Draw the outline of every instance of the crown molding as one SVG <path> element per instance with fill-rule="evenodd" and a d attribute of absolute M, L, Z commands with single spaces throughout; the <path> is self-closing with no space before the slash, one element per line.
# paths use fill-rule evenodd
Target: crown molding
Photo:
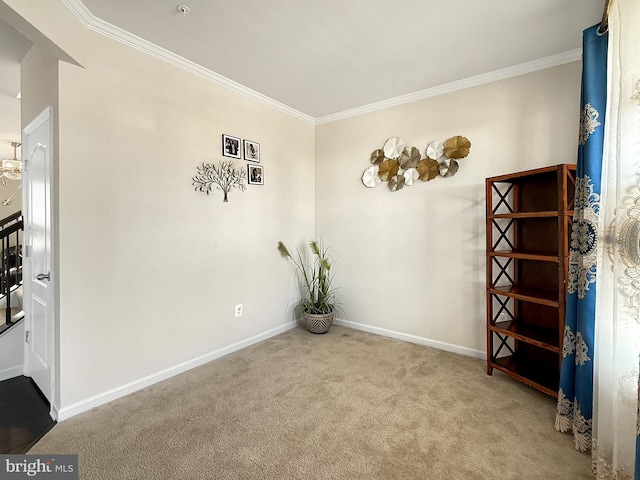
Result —
<path fill-rule="evenodd" d="M 319 125 L 373 112 L 461 90 L 514 77 L 576 61 L 582 59 L 582 48 L 569 51 L 487 73 L 411 93 L 332 114 L 316 118 L 315 124 Z"/>
<path fill-rule="evenodd" d="M 62 2 L 80 21 L 87 28 L 168 63 L 174 66 L 200 77 L 226 89 L 250 98 L 286 114 L 313 125 L 315 124 L 315 118 L 292 108 L 267 96 L 240 84 L 144 39 L 99 18 L 94 16 L 80 0 L 62 0 Z"/>

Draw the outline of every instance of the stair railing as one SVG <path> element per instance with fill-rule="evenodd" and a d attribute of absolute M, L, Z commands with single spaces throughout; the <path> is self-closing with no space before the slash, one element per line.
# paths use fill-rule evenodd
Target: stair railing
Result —
<path fill-rule="evenodd" d="M 22 254 L 23 220 L 21 210 L 0 221 L 0 253 L 1 257 L 0 268 L 0 298 L 4 297 L 6 309 L 5 312 L 5 321 L 7 328 L 20 319 L 12 316 L 11 301 L 11 295 L 22 283 Z"/>

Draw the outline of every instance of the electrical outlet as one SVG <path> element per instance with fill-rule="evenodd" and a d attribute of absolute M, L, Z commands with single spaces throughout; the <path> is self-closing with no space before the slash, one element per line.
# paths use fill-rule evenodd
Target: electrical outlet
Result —
<path fill-rule="evenodd" d="M 238 304 L 236 305 L 235 306 L 235 317 L 239 317 L 243 315 L 243 306 L 242 304 Z"/>

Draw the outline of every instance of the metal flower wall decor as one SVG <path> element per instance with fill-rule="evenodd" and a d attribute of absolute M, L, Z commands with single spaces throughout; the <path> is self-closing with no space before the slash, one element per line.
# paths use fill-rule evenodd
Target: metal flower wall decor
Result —
<path fill-rule="evenodd" d="M 223 191 L 224 195 L 223 202 L 228 202 L 228 193 L 232 188 L 236 188 L 242 191 L 246 191 L 245 178 L 245 171 L 242 169 L 236 169 L 231 161 L 220 161 L 217 166 L 210 163 L 204 163 L 197 167 L 198 173 L 192 180 L 196 191 L 205 192 L 208 196 L 215 186 L 216 189 Z"/>
<path fill-rule="evenodd" d="M 370 160 L 373 165 L 365 170 L 362 177 L 362 181 L 365 186 L 371 188 L 375 187 L 384 181 L 388 182 L 388 186 L 391 191 L 397 191 L 406 186 L 411 186 L 419 180 L 426 182 L 434 179 L 439 176 L 444 177 L 450 177 L 456 174 L 459 168 L 457 160 L 467 157 L 472 143 L 465 137 L 459 135 L 449 138 L 443 142 L 433 141 L 426 146 L 424 159 L 418 148 L 406 145 L 402 139 L 398 137 L 389 138 L 384 144 L 382 149 L 375 150 L 371 155 Z"/>

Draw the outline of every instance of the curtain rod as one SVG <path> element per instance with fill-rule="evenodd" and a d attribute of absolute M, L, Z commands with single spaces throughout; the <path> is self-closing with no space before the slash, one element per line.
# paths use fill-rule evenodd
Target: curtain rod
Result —
<path fill-rule="evenodd" d="M 604 35 L 608 30 L 608 20 L 609 14 L 613 1 L 614 0 L 606 0 L 603 13 L 602 19 L 599 27 L 597 30 L 598 35 Z"/>

